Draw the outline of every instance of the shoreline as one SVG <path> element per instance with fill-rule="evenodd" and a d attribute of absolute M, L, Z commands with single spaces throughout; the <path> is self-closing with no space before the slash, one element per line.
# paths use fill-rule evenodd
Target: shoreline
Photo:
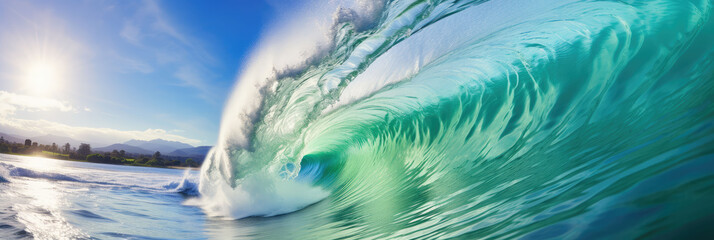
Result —
<path fill-rule="evenodd" d="M 142 167 L 154 168 L 169 169 L 175 169 L 186 170 L 184 169 L 199 170 L 201 166 L 195 167 L 172 166 L 151 166 L 143 165 L 121 164 L 113 164 L 96 162 L 92 162 L 85 160 L 74 159 L 68 158 L 67 159 L 55 158 L 44 156 L 40 154 L 31 155 L 16 153 L 0 153 L 0 155 L 7 155 L 27 157 L 36 157 L 54 160 L 66 161 L 81 162 L 100 164 L 107 165 L 125 166 Z"/>
<path fill-rule="evenodd" d="M 200 170 L 201 167 L 193 167 L 177 166 L 168 166 L 166 167 L 161 167 L 164 168 L 176 169 L 185 170 L 191 170 L 196 171 Z M 127 166 L 131 166 L 133 165 L 129 165 Z"/>

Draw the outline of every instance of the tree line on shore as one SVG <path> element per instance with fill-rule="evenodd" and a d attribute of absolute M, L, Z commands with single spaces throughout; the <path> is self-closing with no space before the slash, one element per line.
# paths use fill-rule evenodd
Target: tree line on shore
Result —
<path fill-rule="evenodd" d="M 6 141 L 4 137 L 0 136 L 0 153 L 41 156 L 42 157 L 65 160 L 85 161 L 97 163 L 124 165 L 159 167 L 181 166 L 186 167 L 197 167 L 201 165 L 191 158 L 168 156 L 164 156 L 158 151 L 151 156 L 127 153 L 123 150 L 114 150 L 111 152 L 92 152 L 90 144 L 82 143 L 77 147 L 73 147 L 68 142 L 60 146 L 55 143 L 48 145 L 39 144 L 27 138 L 24 143 L 19 143 Z"/>

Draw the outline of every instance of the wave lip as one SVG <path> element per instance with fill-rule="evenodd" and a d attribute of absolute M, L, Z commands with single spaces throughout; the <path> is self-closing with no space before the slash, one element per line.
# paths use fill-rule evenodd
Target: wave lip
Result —
<path fill-rule="evenodd" d="M 474 1 L 463 5 L 405 0 L 389 2 L 380 26 L 363 35 L 342 34 L 335 52 L 313 67 L 284 79 L 278 79 L 262 101 L 260 116 L 253 117 L 248 131 L 231 136 L 231 129 L 246 130 L 239 115 L 227 108 L 218 144 L 208 156 L 202 168 L 199 189 L 202 198 L 194 202 L 211 215 L 238 218 L 253 216 L 272 216 L 298 210 L 333 194 L 337 207 L 366 205 L 375 198 L 388 202 L 387 194 L 407 192 L 405 182 L 425 180 L 419 186 L 443 188 L 437 196 L 447 196 L 456 190 L 444 184 L 449 178 L 462 180 L 467 186 L 474 175 L 461 175 L 460 171 L 469 172 L 473 166 L 483 167 L 498 161 L 510 168 L 512 162 L 521 163 L 530 155 L 555 152 L 551 147 L 573 144 L 574 151 L 581 150 L 582 144 L 569 142 L 591 126 L 633 124 L 641 116 L 656 116 L 656 108 L 641 102 L 658 102 L 653 90 L 662 85 L 677 86 L 677 79 L 666 74 L 708 17 L 712 5 L 656 1 L 633 3 L 626 1 L 563 1 L 556 4 L 542 4 L 543 11 L 526 8 L 527 13 L 512 19 L 506 14 L 493 14 L 499 24 L 491 28 L 477 28 L 490 21 L 472 17 L 492 9 L 523 6 L 516 0 Z M 635 135 L 626 135 L 623 140 L 613 139 L 611 144 L 627 145 L 645 139 Z M 251 104 L 238 99 L 231 99 L 227 107 Z M 608 150 L 608 146 L 595 144 L 591 148 Z M 238 87 L 235 95 L 251 86 Z M 702 16 L 691 6 L 706 11 Z M 473 6 L 487 2 L 501 5 L 485 4 L 480 8 Z M 598 134 L 611 133 L 606 128 Z M 395 14 L 403 17 L 390 19 Z"/>

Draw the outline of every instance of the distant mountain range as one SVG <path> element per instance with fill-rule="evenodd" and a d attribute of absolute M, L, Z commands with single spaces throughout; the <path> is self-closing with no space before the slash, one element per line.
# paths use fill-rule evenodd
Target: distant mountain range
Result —
<path fill-rule="evenodd" d="M 164 154 L 172 152 L 180 149 L 193 148 L 195 147 L 188 144 L 175 141 L 169 141 L 161 139 L 155 139 L 150 141 L 136 140 L 131 140 L 123 143 L 123 144 L 136 147 L 153 151 L 158 151 Z"/>
<path fill-rule="evenodd" d="M 24 143 L 25 138 L 15 135 L 3 133 L 0 133 L 0 137 L 1 135 L 3 137 L 5 141 L 12 142 L 20 143 Z"/>
<path fill-rule="evenodd" d="M 198 146 L 200 147 L 195 147 L 179 149 L 167 153 L 162 151 L 162 155 L 172 156 L 179 157 L 189 157 L 199 159 L 201 160 L 205 157 L 212 147 L 210 146 Z M 108 146 L 99 148 L 95 148 L 92 150 L 103 152 L 110 152 L 114 150 L 123 150 L 128 153 L 150 155 L 154 154 L 157 151 L 153 150 L 149 150 L 142 148 L 125 144 L 115 144 Z"/>
<path fill-rule="evenodd" d="M 174 151 L 167 154 L 165 155 L 174 156 L 185 157 L 202 158 L 206 156 L 212 147 L 210 146 L 199 146 L 199 147 L 180 149 Z"/>
<path fill-rule="evenodd" d="M 64 143 L 69 143 L 73 146 L 78 146 L 82 143 L 87 143 L 87 141 L 83 141 L 72 139 L 72 138 L 53 135 L 47 134 L 49 135 L 37 136 L 28 138 L 26 137 L 11 134 L 1 133 L 0 134 L 6 141 L 20 143 L 24 143 L 26 139 L 30 139 L 32 142 L 36 142 L 40 144 L 46 145 L 50 145 L 54 143 L 60 146 L 66 144 Z"/>
<path fill-rule="evenodd" d="M 160 139 L 155 139 L 150 141 L 138 140 L 132 140 L 122 143 L 118 143 L 103 147 L 93 147 L 92 150 L 99 152 L 110 152 L 114 150 L 123 150 L 128 153 L 150 155 L 158 151 L 163 155 L 181 157 L 189 157 L 202 160 L 210 150 L 212 146 L 204 146 L 194 147 L 188 144 L 175 141 L 171 141 Z M 66 143 L 70 143 L 72 147 L 76 147 L 83 143 L 89 142 L 77 140 L 67 137 L 58 136 L 49 134 L 47 135 L 33 137 L 29 139 L 40 144 L 48 145 L 55 143 L 60 146 Z M 24 143 L 26 137 L 3 133 L 0 134 L 5 140 L 11 142 Z"/>
<path fill-rule="evenodd" d="M 74 139 L 69 137 L 65 137 L 48 134 L 48 135 L 39 136 L 28 138 L 30 139 L 34 142 L 36 142 L 40 144 L 49 145 L 53 144 L 54 143 L 60 146 L 65 144 L 66 143 L 70 143 L 71 146 L 76 147 L 80 145 L 82 143 L 90 143 L 86 141 L 76 140 Z M 24 143 L 24 138 L 23 141 Z"/>
<path fill-rule="evenodd" d="M 134 146 L 123 144 L 114 144 L 105 147 L 95 148 L 94 147 L 93 151 L 110 152 L 114 150 L 123 150 L 128 153 L 150 155 L 156 152 L 154 151 L 153 151 L 141 148 Z"/>
<path fill-rule="evenodd" d="M 113 144 L 109 146 L 97 148 L 93 148 L 94 151 L 109 152 L 116 150 L 123 150 L 128 153 L 149 155 L 153 154 L 157 151 L 161 152 L 163 155 L 181 157 L 190 157 L 200 159 L 204 158 L 212 146 L 204 146 L 194 147 L 188 144 L 175 141 L 169 141 L 161 139 L 155 139 L 150 141 L 138 140 L 131 140 L 123 143 Z"/>

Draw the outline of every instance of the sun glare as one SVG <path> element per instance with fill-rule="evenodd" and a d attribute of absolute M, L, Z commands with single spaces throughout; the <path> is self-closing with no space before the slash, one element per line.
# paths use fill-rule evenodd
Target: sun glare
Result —
<path fill-rule="evenodd" d="M 30 65 L 26 71 L 26 80 L 25 78 L 26 87 L 32 92 L 39 95 L 47 95 L 57 90 L 57 87 L 61 84 L 58 84 L 60 80 L 60 70 L 57 65 L 50 62 L 40 61 Z"/>

